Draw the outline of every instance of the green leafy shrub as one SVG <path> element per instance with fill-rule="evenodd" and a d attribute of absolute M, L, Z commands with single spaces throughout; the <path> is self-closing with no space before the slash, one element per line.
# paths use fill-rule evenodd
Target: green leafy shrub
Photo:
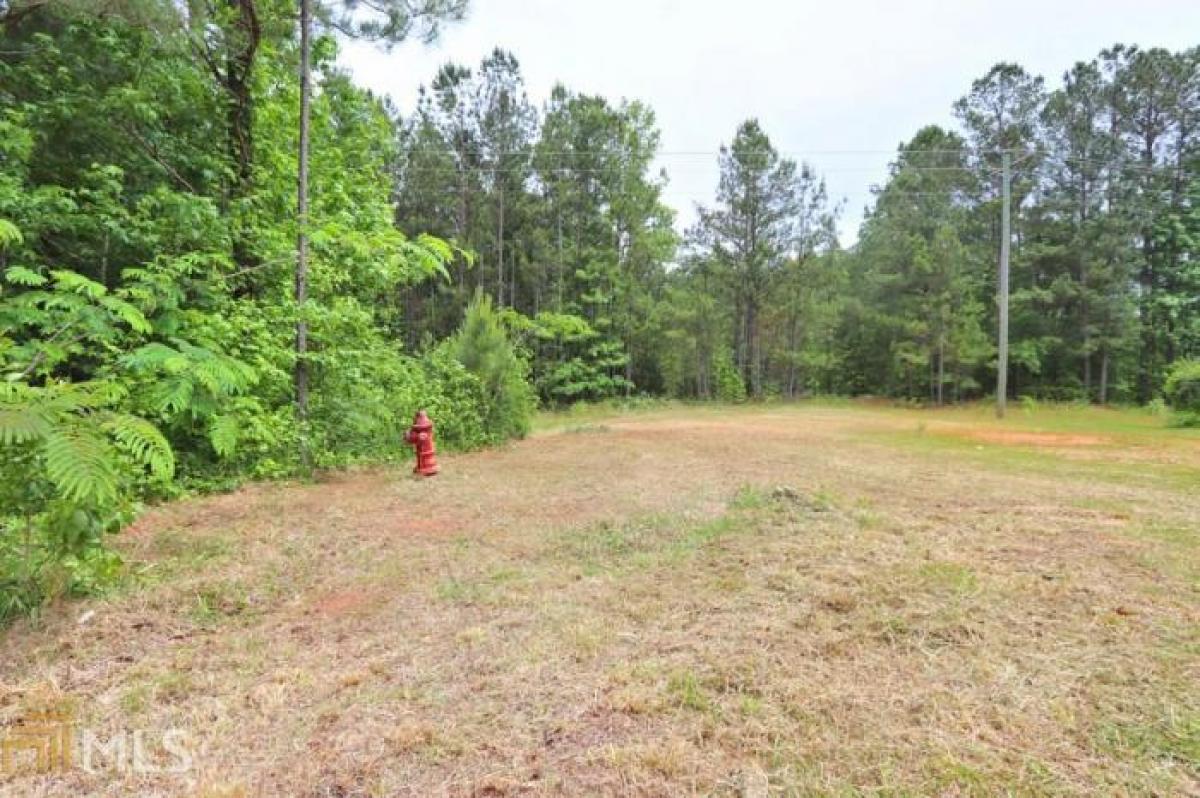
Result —
<path fill-rule="evenodd" d="M 488 297 L 479 292 L 468 307 L 462 327 L 452 340 L 451 350 L 458 361 L 479 380 L 484 402 L 483 420 L 488 432 L 500 440 L 525 436 L 529 431 L 536 400 L 527 379 L 528 367 L 517 353 Z"/>
<path fill-rule="evenodd" d="M 435 421 L 438 445 L 450 449 L 473 449 L 498 439 L 485 422 L 487 403 L 480 380 L 455 358 L 448 345 L 438 346 L 420 358 L 400 354 L 381 341 L 360 352 L 344 352 L 340 366 L 320 373 L 320 390 L 313 394 L 311 433 L 315 464 L 325 469 L 354 463 L 404 460 L 411 456 L 411 448 L 402 440 L 416 410 L 424 408 Z"/>
<path fill-rule="evenodd" d="M 1160 397 L 1155 397 L 1143 406 L 1142 410 L 1148 415 L 1159 418 L 1165 418 L 1169 416 L 1171 411 L 1166 402 Z"/>
<path fill-rule="evenodd" d="M 383 103 L 332 68 L 333 49 L 315 48 L 314 78 L 322 85 L 312 105 L 312 184 L 322 186 L 310 206 L 309 301 L 294 303 L 296 79 L 288 58 L 260 57 L 255 65 L 252 133 L 257 142 L 252 163 L 234 163 L 226 146 L 226 96 L 194 56 L 184 30 L 160 31 L 126 24 L 121 15 L 94 14 L 81 11 L 60 21 L 54 8 L 37 9 L 15 34 L 32 57 L 3 60 L 0 69 L 0 100 L 0 381 L 5 391 L 0 411 L 0 615 L 32 610 L 58 594 L 100 590 L 121 565 L 101 540 L 130 521 L 139 501 L 301 473 L 301 443 L 319 468 L 412 457 L 400 436 L 420 406 L 435 416 L 442 446 L 472 448 L 519 432 L 528 424 L 518 385 L 470 371 L 445 344 L 413 357 L 397 343 L 407 324 L 403 289 L 432 278 L 446 278 L 449 262 L 470 263 L 472 256 L 430 235 L 407 236 L 396 227 L 392 197 L 396 132 Z M 309 323 L 310 400 L 306 420 L 298 424 L 295 408 L 295 324 L 301 316 Z M 261 53 L 284 52 L 287 25 L 264 37 Z M 172 453 L 173 476 L 165 476 L 163 457 Z"/>
<path fill-rule="evenodd" d="M 487 424 L 487 403 L 482 382 L 459 361 L 452 349 L 455 342 L 447 341 L 434 349 L 418 362 L 425 381 L 409 406 L 400 415 L 406 429 L 415 410 L 424 408 L 436 422 L 439 446 L 460 449 L 472 449 L 501 440 L 499 433 Z"/>
<path fill-rule="evenodd" d="M 192 344 L 182 339 L 171 339 L 170 344 L 155 341 L 144 345 L 121 357 L 119 362 L 129 376 L 131 387 L 131 404 L 139 415 L 154 419 L 162 425 L 177 450 L 188 452 L 192 463 L 198 457 L 214 461 L 234 455 L 241 438 L 241 423 L 236 409 L 245 405 L 229 405 L 230 399 L 246 392 L 257 380 L 254 370 L 239 360 Z"/>
<path fill-rule="evenodd" d="M 155 426 L 144 419 L 111 410 L 126 394 L 117 383 L 95 382 L 34 387 L 17 382 L 0 383 L 0 502 L 0 619 L 32 611 L 57 595 L 85 592 L 106 580 L 118 561 L 102 551 L 103 535 L 118 530 L 133 518 L 132 485 L 144 474 L 163 484 L 173 476 L 175 462 L 169 444 Z"/>
<path fill-rule="evenodd" d="M 712 358 L 712 371 L 714 378 L 716 398 L 726 402 L 743 402 L 746 398 L 746 389 L 745 384 L 734 363 L 732 355 L 728 348 L 721 347 Z"/>
<path fill-rule="evenodd" d="M 1169 406 L 1177 413 L 1184 424 L 1191 425 L 1200 424 L 1200 361 L 1195 360 L 1179 361 L 1169 374 L 1164 387 L 1164 395 Z"/>
<path fill-rule="evenodd" d="M 501 323 L 520 341 L 519 349 L 532 364 L 531 377 L 537 393 L 546 404 L 557 405 L 596 401 L 629 393 L 634 386 L 623 374 L 629 359 L 621 344 L 604 336 L 583 317 L 568 313 L 542 312 L 531 318 L 509 309 L 500 312 Z"/>

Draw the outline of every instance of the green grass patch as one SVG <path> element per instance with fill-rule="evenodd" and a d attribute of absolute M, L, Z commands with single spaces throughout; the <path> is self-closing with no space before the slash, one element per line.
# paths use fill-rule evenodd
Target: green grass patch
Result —
<path fill-rule="evenodd" d="M 475 580 L 455 578 L 448 578 L 439 582 L 435 588 L 435 594 L 438 599 L 445 602 L 457 604 L 474 604 L 483 603 L 489 592 L 482 582 Z"/>
<path fill-rule="evenodd" d="M 168 529 L 156 534 L 148 548 L 148 560 L 130 563 L 130 587 L 165 582 L 177 577 L 188 575 L 229 562 L 234 556 L 236 548 L 232 539 L 226 536 L 193 534 L 174 529 Z"/>
<path fill-rule="evenodd" d="M 928 422 L 949 421 L 969 424 L 980 429 L 999 429 L 1020 431 L 1099 435 L 1120 438 L 1174 440 L 1180 439 L 1179 431 L 1171 428 L 1168 417 L 1142 408 L 1099 407 L 1083 405 L 1039 403 L 1031 408 L 1011 408 L 1007 418 L 995 419 L 993 406 L 989 404 L 976 404 L 919 410 L 894 408 L 878 411 L 895 415 L 904 415 Z M 1193 434 L 1192 439 L 1200 439 Z"/>
<path fill-rule="evenodd" d="M 690 670 L 680 670 L 672 673 L 667 680 L 666 690 L 673 703 L 682 708 L 699 712 L 709 713 L 714 711 L 715 705 L 695 673 Z"/>
<path fill-rule="evenodd" d="M 1143 541 L 1148 545 L 1138 556 L 1139 561 L 1153 570 L 1193 583 L 1195 589 L 1200 590 L 1200 528 L 1183 524 L 1152 521 L 1136 525 L 1127 525 L 1124 530 L 1125 534 Z M 1176 589 L 1174 585 L 1164 585 L 1168 592 Z"/>
<path fill-rule="evenodd" d="M 1160 718 L 1146 723 L 1113 723 L 1102 725 L 1097 734 L 1099 747 L 1124 759 L 1134 758 L 1144 760 L 1169 761 L 1190 769 L 1196 776 L 1200 776 L 1200 714 L 1195 711 L 1170 711 Z"/>
<path fill-rule="evenodd" d="M 1112 462 L 1102 458 L 1086 459 L 1068 457 L 1058 451 L 1034 446 L 994 443 L 950 434 L 886 431 L 861 431 L 855 435 L 859 440 L 880 442 L 895 448 L 928 457 L 956 456 L 970 463 L 1003 473 L 1026 474 L 1084 481 L 1096 481 L 1127 486 L 1177 490 L 1196 490 L 1200 483 L 1200 468 L 1186 464 L 1159 462 Z M 1105 447 L 1088 447 L 1094 450 Z"/>
<path fill-rule="evenodd" d="M 972 594 L 978 591 L 979 587 L 975 572 L 969 567 L 957 563 L 941 561 L 923 564 L 917 570 L 917 577 L 925 589 L 937 592 L 948 593 L 963 596 Z"/>
<path fill-rule="evenodd" d="M 235 617 L 245 615 L 252 608 L 248 587 L 237 580 L 223 580 L 203 585 L 192 591 L 186 614 L 194 622 L 201 626 L 212 627 Z"/>
<path fill-rule="evenodd" d="M 568 426 L 562 429 L 563 434 L 601 434 L 610 432 L 611 428 L 605 424 L 587 423 Z"/>
<path fill-rule="evenodd" d="M 757 509 L 766 505 L 769 500 L 769 494 L 760 488 L 752 485 L 744 484 L 739 487 L 729 503 L 729 508 L 737 510 Z"/>

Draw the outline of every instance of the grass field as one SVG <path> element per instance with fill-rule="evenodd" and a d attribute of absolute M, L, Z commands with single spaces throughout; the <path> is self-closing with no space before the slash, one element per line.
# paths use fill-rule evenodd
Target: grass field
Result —
<path fill-rule="evenodd" d="M 82 727 L 107 740 L 133 729 L 183 729 L 195 760 L 186 774 L 135 774 L 111 768 L 0 781 L 11 795 L 378 796 L 507 795 L 1200 795 L 1200 431 L 1168 429 L 1160 418 L 1134 412 L 1075 409 L 1016 410 L 1001 424 L 983 408 L 925 411 L 848 404 L 664 409 L 625 414 L 599 410 L 543 417 L 532 439 L 503 449 L 442 458 L 443 474 L 426 482 L 389 469 L 337 475 L 311 485 L 266 485 L 153 509 L 118 543 L 133 571 L 123 589 L 104 599 L 54 607 L 41 621 L 1 631 L 0 712 L 9 718 L 38 704 L 70 709 Z"/>

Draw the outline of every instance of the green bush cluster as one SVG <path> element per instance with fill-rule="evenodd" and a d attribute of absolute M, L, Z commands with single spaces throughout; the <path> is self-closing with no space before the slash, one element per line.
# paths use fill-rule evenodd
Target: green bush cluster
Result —
<path fill-rule="evenodd" d="M 536 399 L 528 379 L 528 365 L 514 348 L 488 296 L 478 293 L 468 307 L 462 329 L 447 343 L 455 359 L 478 381 L 482 397 L 485 442 L 525 436 L 529 430 Z"/>
<path fill-rule="evenodd" d="M 114 292 L 76 273 L 58 270 L 49 277 L 23 267 L 9 267 L 0 288 L 0 468 L 0 619 L 33 611 L 56 596 L 93 592 L 120 572 L 120 559 L 103 545 L 105 536 L 121 529 L 135 516 L 139 501 L 194 490 L 227 489 L 247 479 L 284 477 L 301 473 L 298 453 L 303 442 L 318 469 L 410 458 L 402 436 L 416 410 L 423 408 L 436 420 L 440 446 L 454 449 L 472 448 L 527 434 L 535 401 L 524 361 L 517 355 L 486 298 L 473 304 L 459 333 L 418 356 L 405 354 L 362 314 L 346 309 L 330 325 L 345 337 L 329 336 L 314 360 L 312 401 L 306 426 L 297 423 L 289 389 L 291 355 L 285 328 L 237 319 L 239 308 L 224 305 L 226 313 L 192 311 L 188 333 L 203 346 L 165 332 L 179 332 L 161 312 L 172 304 L 153 289 L 154 266 L 127 275 L 127 288 Z M 64 332 L 81 324 L 77 348 L 57 345 Z M 73 382 L 63 377 L 88 365 L 92 378 Z M 95 363 L 88 362 L 102 343 L 105 354 Z"/>
<path fill-rule="evenodd" d="M 728 348 L 723 347 L 718 349 L 712 360 L 712 368 L 715 384 L 716 396 L 720 401 L 735 402 L 743 402 L 747 397 L 745 383 L 735 365 L 732 354 Z"/>
<path fill-rule="evenodd" d="M 1179 361 L 1170 372 L 1165 383 L 1164 395 L 1168 404 L 1178 414 L 1182 423 L 1189 426 L 1200 425 L 1200 360 Z"/>

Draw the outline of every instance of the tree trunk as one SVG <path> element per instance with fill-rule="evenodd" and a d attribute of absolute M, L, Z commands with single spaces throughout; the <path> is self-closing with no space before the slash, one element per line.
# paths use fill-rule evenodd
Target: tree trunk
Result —
<path fill-rule="evenodd" d="M 633 362 L 630 343 L 626 340 L 626 360 L 624 368 L 624 375 L 626 382 L 624 389 L 625 396 L 628 398 L 631 394 L 633 386 L 632 375 L 633 377 Z"/>
<path fill-rule="evenodd" d="M 468 200 L 467 175 L 464 167 L 460 163 L 459 170 L 459 192 L 457 214 L 457 230 L 458 242 L 462 245 L 467 244 Z M 464 261 L 459 268 L 459 285 L 460 289 L 465 287 L 467 272 L 467 265 Z"/>
<path fill-rule="evenodd" d="M 1107 404 L 1108 399 L 1107 394 L 1108 385 L 1109 355 L 1107 348 L 1102 352 L 1099 385 L 1099 403 L 1103 405 Z"/>
<path fill-rule="evenodd" d="M 793 313 L 789 323 L 789 331 L 788 350 L 789 356 L 787 382 L 787 395 L 789 399 L 795 399 L 797 392 L 797 371 L 796 364 L 799 328 L 799 313 Z"/>
<path fill-rule="evenodd" d="M 1093 401 L 1092 381 L 1092 358 L 1089 351 L 1090 347 L 1090 335 L 1085 333 L 1084 342 L 1083 369 L 1083 378 L 1085 394 L 1086 399 L 1089 403 Z"/>
<path fill-rule="evenodd" d="M 307 358 L 307 324 L 304 318 L 307 290 L 308 253 L 307 249 L 308 199 L 309 124 L 311 88 L 310 46 L 311 0 L 300 0 L 300 25 L 301 29 L 300 80 L 301 84 L 297 194 L 298 232 L 294 295 L 298 315 L 295 334 L 295 350 L 296 358 L 294 376 L 297 419 L 301 427 L 300 452 L 302 466 L 307 470 L 311 465 L 306 432 L 308 411 L 309 377 Z"/>
<path fill-rule="evenodd" d="M 944 379 L 945 373 L 944 350 L 944 339 L 939 339 L 938 347 L 937 368 L 937 391 L 936 400 L 939 407 L 944 406 Z"/>
<path fill-rule="evenodd" d="M 937 375 L 937 358 L 931 353 L 927 361 L 928 367 L 928 401 L 931 403 L 936 403 L 937 397 L 936 381 Z"/>
<path fill-rule="evenodd" d="M 759 332 L 759 310 L 757 304 L 757 298 L 752 298 L 747 301 L 747 336 L 749 340 L 749 351 L 751 370 L 751 384 L 753 397 L 760 400 L 763 395 L 761 338 Z"/>
<path fill-rule="evenodd" d="M 497 238 L 496 242 L 497 252 L 497 308 L 504 308 L 504 221 L 505 208 L 503 187 L 499 191 L 498 220 Z"/>
<path fill-rule="evenodd" d="M 1153 231 L 1148 223 L 1141 231 L 1143 263 L 1139 275 L 1142 292 L 1140 305 L 1141 337 L 1142 348 L 1138 384 L 1138 399 L 1143 403 L 1149 402 L 1153 397 L 1155 389 L 1155 377 L 1159 362 L 1157 319 L 1155 304 L 1157 284 Z M 1147 171 L 1147 181 L 1152 180 L 1151 171 L 1154 165 L 1154 149 L 1156 135 L 1148 135 L 1143 142 L 1142 164 Z M 1147 185 L 1147 190 L 1153 190 L 1153 185 Z"/>
<path fill-rule="evenodd" d="M 563 238 L 562 219 L 561 208 L 556 211 L 557 243 L 557 264 L 558 270 L 557 301 L 556 312 L 562 312 L 564 299 L 565 267 L 563 260 Z"/>
<path fill-rule="evenodd" d="M 733 350 L 734 364 L 745 383 L 748 375 L 746 366 L 745 349 L 745 327 L 744 304 L 739 293 L 734 300 Z"/>
<path fill-rule="evenodd" d="M 253 116 L 252 73 L 257 50 L 261 39 L 261 26 L 257 15 L 256 0 L 228 0 L 228 5 L 237 10 L 241 39 L 236 45 L 231 43 L 226 58 L 223 80 L 229 101 L 226 119 L 229 152 L 233 163 L 233 174 L 228 193 L 229 204 L 233 205 L 249 196 L 252 182 L 254 150 L 253 141 Z M 254 268 L 258 262 L 246 230 L 239 220 L 232 227 L 232 257 L 239 271 Z"/>

